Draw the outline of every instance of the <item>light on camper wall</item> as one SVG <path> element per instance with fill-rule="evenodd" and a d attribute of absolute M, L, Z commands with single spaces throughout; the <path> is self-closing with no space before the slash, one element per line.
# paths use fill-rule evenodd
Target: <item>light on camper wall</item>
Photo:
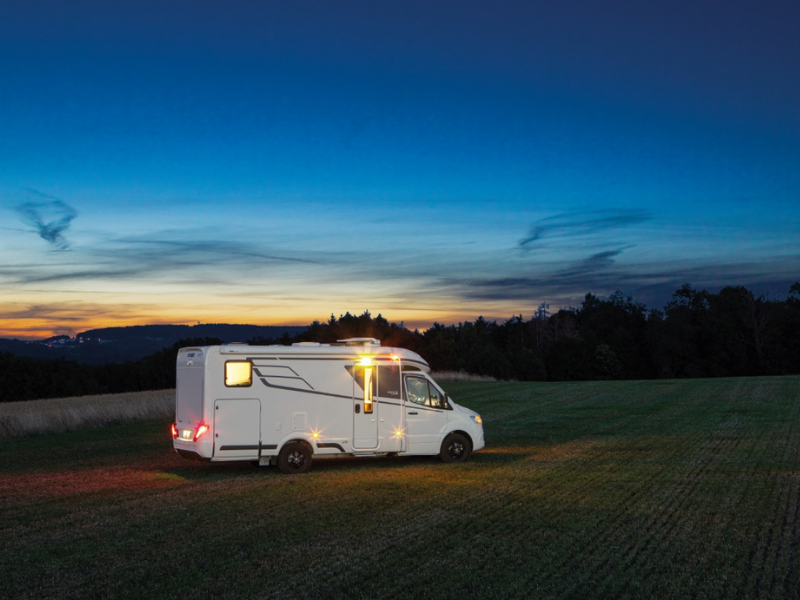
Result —
<path fill-rule="evenodd" d="M 373 368 L 364 368 L 364 413 L 369 414 L 373 413 Z"/>
<path fill-rule="evenodd" d="M 371 358 L 366 356 L 361 358 L 360 364 L 363 366 L 370 366 L 371 364 Z"/>
<path fill-rule="evenodd" d="M 311 433 L 312 438 L 316 440 L 319 439 L 320 435 L 320 432 L 318 431 L 312 431 L 312 435 Z"/>
<path fill-rule="evenodd" d="M 394 433 L 395 437 L 400 438 L 403 436 L 403 430 L 401 429 L 396 429 Z"/>
<path fill-rule="evenodd" d="M 398 362 L 400 361 L 400 357 L 397 355 L 394 354 L 390 356 L 390 357 L 392 361 Z"/>

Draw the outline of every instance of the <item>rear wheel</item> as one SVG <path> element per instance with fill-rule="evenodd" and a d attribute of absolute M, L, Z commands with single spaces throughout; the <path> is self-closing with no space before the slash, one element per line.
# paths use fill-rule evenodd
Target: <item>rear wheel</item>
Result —
<path fill-rule="evenodd" d="M 311 467 L 312 455 L 311 450 L 307 444 L 300 442 L 292 442 L 283 447 L 278 456 L 278 467 L 283 473 L 290 474 L 297 474 L 306 472 Z"/>
<path fill-rule="evenodd" d="M 440 455 L 442 461 L 447 463 L 462 462 L 466 461 L 470 456 L 472 449 L 472 444 L 468 437 L 458 433 L 452 433 L 445 438 L 442 444 Z"/>

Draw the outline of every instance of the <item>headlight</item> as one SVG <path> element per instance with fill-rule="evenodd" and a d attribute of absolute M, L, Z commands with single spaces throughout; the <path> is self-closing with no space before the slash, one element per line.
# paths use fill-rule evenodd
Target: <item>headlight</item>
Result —
<path fill-rule="evenodd" d="M 478 424 L 482 424 L 482 420 L 480 416 L 481 415 L 470 415 L 470 417 L 473 421 L 474 422 Z"/>

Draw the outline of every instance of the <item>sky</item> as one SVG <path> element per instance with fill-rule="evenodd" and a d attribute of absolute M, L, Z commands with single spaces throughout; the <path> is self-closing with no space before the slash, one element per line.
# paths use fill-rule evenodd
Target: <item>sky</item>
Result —
<path fill-rule="evenodd" d="M 800 8 L 796 2 L 480 1 L 139 1 L 135 2 L 6 0 L 0 6 L 0 336 L 33 339 L 115 325 L 214 322 L 298 325 L 366 310 L 412 327 L 532 315 L 538 306 L 578 307 L 587 292 L 604 297 L 618 290 L 657 309 L 684 283 L 712 291 L 739 284 L 782 300 L 800 275 Z"/>

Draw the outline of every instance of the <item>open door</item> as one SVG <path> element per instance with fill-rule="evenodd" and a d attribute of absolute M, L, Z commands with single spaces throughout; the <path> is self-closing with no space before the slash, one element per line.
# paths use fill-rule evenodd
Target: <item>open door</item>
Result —
<path fill-rule="evenodd" d="M 402 452 L 406 450 L 406 438 L 405 413 L 402 401 L 403 397 L 401 364 L 399 360 L 380 361 L 377 370 L 378 377 L 377 386 L 377 400 L 380 405 L 380 413 L 378 421 L 378 429 L 380 452 Z"/>

